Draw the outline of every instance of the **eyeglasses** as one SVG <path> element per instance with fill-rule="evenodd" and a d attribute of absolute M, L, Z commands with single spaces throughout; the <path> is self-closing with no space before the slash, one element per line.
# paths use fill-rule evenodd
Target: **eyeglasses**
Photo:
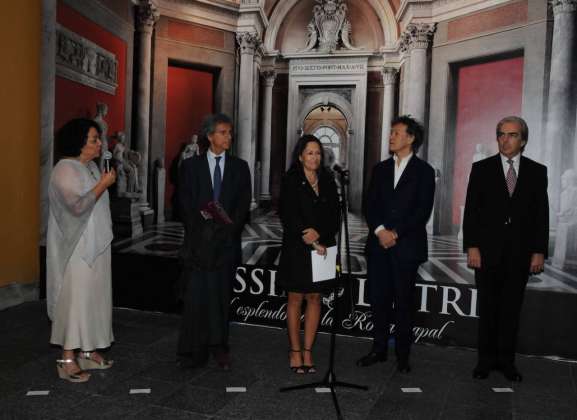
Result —
<path fill-rule="evenodd" d="M 513 139 L 517 139 L 520 138 L 520 133 L 518 132 L 497 132 L 497 138 L 503 138 L 508 137 Z"/>

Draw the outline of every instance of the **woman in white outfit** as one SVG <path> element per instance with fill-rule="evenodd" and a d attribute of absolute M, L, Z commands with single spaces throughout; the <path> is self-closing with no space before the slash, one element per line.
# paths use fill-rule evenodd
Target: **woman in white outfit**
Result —
<path fill-rule="evenodd" d="M 95 350 L 108 348 L 114 340 L 112 330 L 111 248 L 112 232 L 108 193 L 107 188 L 115 182 L 115 170 L 101 173 L 94 160 L 100 156 L 102 144 L 98 125 L 90 119 L 74 119 L 65 124 L 58 132 L 56 138 L 57 151 L 61 158 L 54 168 L 51 177 L 49 188 L 50 211 L 47 235 L 47 312 L 52 322 L 51 343 L 62 347 L 62 358 L 57 361 L 57 368 L 60 378 L 75 382 L 86 382 L 91 375 L 84 370 L 93 369 L 108 369 L 113 362 L 105 359 Z"/>

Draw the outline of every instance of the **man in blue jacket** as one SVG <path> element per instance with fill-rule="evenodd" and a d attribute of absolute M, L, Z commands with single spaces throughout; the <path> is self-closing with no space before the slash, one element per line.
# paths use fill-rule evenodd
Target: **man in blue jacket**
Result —
<path fill-rule="evenodd" d="M 366 246 L 369 299 L 373 313 L 374 326 L 373 333 L 374 338 L 372 350 L 356 362 L 358 366 L 368 366 L 387 360 L 387 345 L 392 324 L 395 325 L 395 348 L 398 372 L 409 373 L 411 369 L 409 362 L 410 347 L 413 340 L 412 332 L 413 324 L 415 282 L 419 265 L 427 260 L 428 250 L 426 226 L 432 211 L 435 187 L 434 169 L 415 154 L 422 143 L 424 131 L 422 125 L 409 116 L 401 116 L 392 122 L 389 150 L 394 156 L 375 165 L 370 181 L 365 209 L 369 233 Z"/>

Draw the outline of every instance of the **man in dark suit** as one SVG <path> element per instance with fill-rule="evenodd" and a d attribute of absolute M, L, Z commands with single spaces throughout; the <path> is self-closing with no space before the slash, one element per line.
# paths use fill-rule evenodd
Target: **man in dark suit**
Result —
<path fill-rule="evenodd" d="M 469 267 L 474 268 L 478 295 L 479 319 L 478 342 L 478 363 L 473 372 L 473 378 L 486 379 L 492 369 L 499 369 L 509 381 L 521 381 L 522 377 L 516 368 L 514 362 L 520 312 L 529 273 L 537 274 L 543 271 L 548 249 L 549 226 L 548 221 L 547 168 L 521 155 L 528 140 L 528 128 L 526 122 L 518 117 L 506 117 L 498 123 L 496 131 L 499 154 L 477 162 L 473 164 L 468 186 L 463 225 L 463 247 L 467 255 Z"/>
<path fill-rule="evenodd" d="M 367 273 L 368 279 L 369 299 L 372 308 L 374 325 L 372 350 L 357 361 L 357 366 L 369 366 L 387 359 L 388 342 L 391 325 L 395 324 L 397 368 L 402 373 L 410 373 L 409 356 L 412 337 L 415 282 L 419 265 L 427 260 L 428 250 L 426 225 L 432 211 L 435 187 L 434 170 L 430 165 L 415 155 L 423 140 L 423 127 L 415 120 L 407 115 L 393 120 L 389 142 L 389 150 L 394 156 L 374 166 L 368 191 L 365 211 L 369 232 L 366 248 L 368 267 Z"/>
<path fill-rule="evenodd" d="M 228 369 L 230 365 L 228 341 L 228 320 L 233 278 L 241 257 L 241 233 L 248 214 L 251 198 L 250 172 L 246 162 L 227 153 L 232 141 L 232 123 L 229 117 L 221 113 L 205 117 L 202 128 L 203 136 L 209 142 L 207 153 L 182 161 L 179 180 L 180 213 L 185 229 L 185 238 L 180 254 L 183 270 L 183 314 L 177 353 L 183 357 L 183 366 L 193 367 L 205 365 L 211 352 L 222 369 Z M 211 218 L 206 206 L 210 202 L 219 202 L 230 219 L 227 224 L 217 217 Z"/>

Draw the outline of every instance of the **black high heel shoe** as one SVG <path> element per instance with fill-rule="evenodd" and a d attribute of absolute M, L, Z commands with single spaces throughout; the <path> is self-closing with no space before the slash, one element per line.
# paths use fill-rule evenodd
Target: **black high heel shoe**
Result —
<path fill-rule="evenodd" d="M 302 368 L 306 373 L 313 374 L 317 372 L 314 364 L 311 365 L 307 365 L 303 364 Z M 303 349 L 303 352 L 308 352 L 312 354 L 312 350 L 310 349 L 305 349 L 307 348 Z"/>
<path fill-rule="evenodd" d="M 298 374 L 302 374 L 306 373 L 304 366 L 302 364 L 298 366 L 294 366 L 290 365 L 290 353 L 301 353 L 301 350 L 299 350 L 289 349 L 289 367 L 293 373 Z"/>

